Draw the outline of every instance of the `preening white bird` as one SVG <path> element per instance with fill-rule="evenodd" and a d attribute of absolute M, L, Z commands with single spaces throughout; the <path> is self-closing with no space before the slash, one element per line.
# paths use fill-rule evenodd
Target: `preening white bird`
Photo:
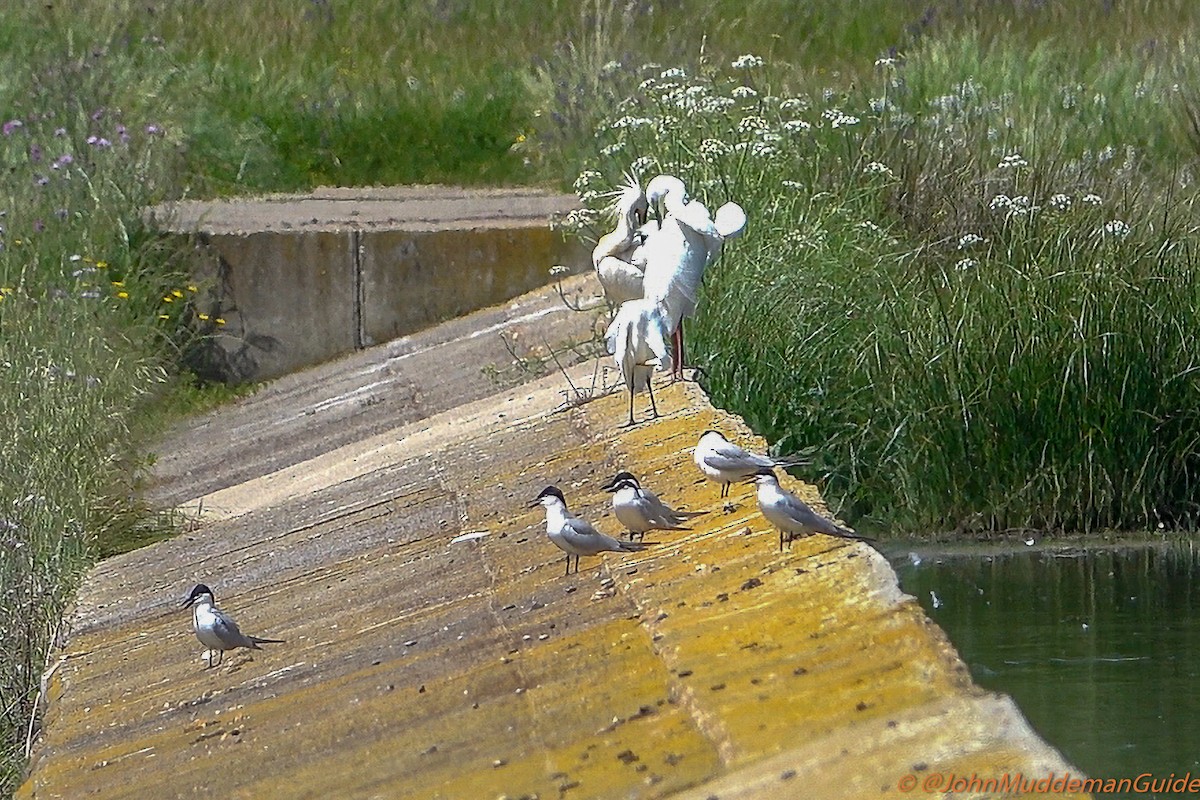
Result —
<path fill-rule="evenodd" d="M 234 620 L 227 614 L 216 607 L 212 590 L 204 584 L 197 584 L 183 603 L 184 607 L 193 606 L 193 622 L 195 634 L 202 644 L 207 648 L 208 669 L 221 663 L 224 651 L 239 648 L 262 649 L 259 645 L 269 643 L 283 643 L 283 640 L 249 636 L 242 633 Z M 215 665 L 213 659 L 214 651 L 217 655 Z"/>
<path fill-rule="evenodd" d="M 747 482 L 757 483 L 757 500 L 761 513 L 779 532 L 779 547 L 782 552 L 785 538 L 789 545 L 793 539 L 817 533 L 856 541 L 875 541 L 867 537 L 861 536 L 819 514 L 801 499 L 781 487 L 773 470 L 765 468 L 758 470 Z"/>
<path fill-rule="evenodd" d="M 608 301 L 614 305 L 642 297 L 644 265 L 639 256 L 635 261 L 635 251 L 639 251 L 645 236 L 641 229 L 646 220 L 648 212 L 648 200 L 636 178 L 627 174 L 625 184 L 620 188 L 610 209 L 616 224 L 614 230 L 599 239 L 592 253 L 593 265 Z"/>
<path fill-rule="evenodd" d="M 730 484 L 735 481 L 744 480 L 753 476 L 760 470 L 800 465 L 808 460 L 802 457 L 778 459 L 750 452 L 726 439 L 724 435 L 717 431 L 709 429 L 702 434 L 693 452 L 694 463 L 708 479 L 722 484 L 721 498 L 727 497 Z"/>
<path fill-rule="evenodd" d="M 596 555 L 604 551 L 623 552 L 638 552 L 648 547 L 645 543 L 619 540 L 597 531 L 589 522 L 575 516 L 568 511 L 563 494 L 556 486 L 550 485 L 541 491 L 530 507 L 542 505 L 546 511 L 547 534 L 553 543 L 566 553 L 566 575 L 571 573 L 571 558 L 575 558 L 575 572 L 579 572 L 579 557 Z"/>
<path fill-rule="evenodd" d="M 646 191 L 647 201 L 658 217 L 660 228 L 651 231 L 636 257 L 645 261 L 642 297 L 662 303 L 667 312 L 670 328 L 675 343 L 673 361 L 677 375 L 682 378 L 683 360 L 682 320 L 695 312 L 706 267 L 720 252 L 724 241 L 742 235 L 746 224 L 745 212 L 737 203 L 729 202 L 719 208 L 715 220 L 701 202 L 689 200 L 683 181 L 673 175 L 659 175 L 650 181 Z"/>
<path fill-rule="evenodd" d="M 609 483 L 602 487 L 605 491 L 613 493 L 613 507 L 616 517 L 630 533 L 630 539 L 635 534 L 642 540 L 648 530 L 691 530 L 681 524 L 705 512 L 688 512 L 675 510 L 662 501 L 655 493 L 643 487 L 634 475 L 626 470 L 617 473 Z"/>
<path fill-rule="evenodd" d="M 652 374 L 655 368 L 669 372 L 672 367 L 672 356 L 667 341 L 670 336 L 669 320 L 665 307 L 659 302 L 643 298 L 623 303 L 605 335 L 606 347 L 621 373 L 630 396 L 628 426 L 635 425 L 633 411 L 634 395 L 642 390 L 649 393 L 653 416 L 657 418 L 658 414 L 652 393 Z"/>

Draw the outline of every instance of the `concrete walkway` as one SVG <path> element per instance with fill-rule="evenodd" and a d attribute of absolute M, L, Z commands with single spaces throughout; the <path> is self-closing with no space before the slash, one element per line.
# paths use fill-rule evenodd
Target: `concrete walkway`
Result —
<path fill-rule="evenodd" d="M 868 546 L 813 537 L 780 554 L 747 489 L 735 488 L 732 514 L 691 464 L 691 447 L 712 426 L 749 446 L 764 447 L 737 419 L 712 408 L 695 384 L 675 384 L 656 393 L 663 419 L 622 430 L 627 400 L 618 393 L 564 408 L 566 378 L 538 366 L 535 349 L 593 330 L 592 316 L 568 312 L 546 291 L 289 378 L 177 431 L 161 449 L 155 498 L 203 512 L 203 521 L 187 535 L 102 563 L 87 577 L 51 684 L 51 699 L 22 798 L 128 797 L 549 798 L 846 798 L 902 795 L 903 780 L 930 781 L 915 796 L 941 796 L 936 777 L 1078 774 L 1034 734 L 1009 699 L 978 690 L 942 632 L 900 591 L 885 559 Z M 707 512 L 686 532 L 650 536 L 659 544 L 641 554 L 587 558 L 579 575 L 563 576 L 563 556 L 545 537 L 543 513 L 527 504 L 548 482 L 560 485 L 573 509 L 614 535 L 618 529 L 600 485 L 620 468 L 630 469 L 673 504 Z M 195 581 L 208 583 L 247 633 L 287 639 L 259 653 L 228 653 L 224 665 L 207 671 L 181 600 Z M 575 386 L 591 387 L 597 366 L 586 359 L 568 368 Z M 488 363 L 500 370 L 498 382 L 482 375 Z M 998 796 L 983 790 L 954 796 Z"/>

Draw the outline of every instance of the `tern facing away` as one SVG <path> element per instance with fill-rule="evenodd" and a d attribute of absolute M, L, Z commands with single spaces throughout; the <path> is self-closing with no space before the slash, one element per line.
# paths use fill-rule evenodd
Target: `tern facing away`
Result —
<path fill-rule="evenodd" d="M 225 650 L 230 650 L 238 648 L 262 649 L 259 645 L 269 643 L 284 643 L 284 640 L 248 636 L 242 633 L 232 618 L 216 607 L 213 592 L 207 585 L 197 584 L 183 603 L 183 607 L 193 606 L 193 624 L 196 635 L 200 642 L 208 648 L 207 657 L 209 668 L 220 664 Z M 215 665 L 213 659 L 214 651 L 217 655 Z"/>
<path fill-rule="evenodd" d="M 755 475 L 759 470 L 793 466 L 805 463 L 806 459 L 802 458 L 774 459 L 768 456 L 752 453 L 729 441 L 719 432 L 709 429 L 700 438 L 694 450 L 693 457 L 697 466 L 708 479 L 722 484 L 721 498 L 727 498 L 731 482 L 744 480 Z"/>
<path fill-rule="evenodd" d="M 613 493 L 613 506 L 616 517 L 629 532 L 631 540 L 635 534 L 642 541 L 646 532 L 652 530 L 691 530 L 681 524 L 694 517 L 701 515 L 705 512 L 690 512 L 678 511 L 665 504 L 655 493 L 642 487 L 636 477 L 626 470 L 616 474 L 611 481 L 602 488 Z"/>
<path fill-rule="evenodd" d="M 757 483 L 757 500 L 762 515 L 779 531 L 781 552 L 786 538 L 789 545 L 793 539 L 817 533 L 840 538 L 859 541 L 875 541 L 867 537 L 861 536 L 819 514 L 801 499 L 781 487 L 773 470 L 769 468 L 762 468 L 746 481 Z"/>
<path fill-rule="evenodd" d="M 667 343 L 670 333 L 666 309 L 661 303 L 643 298 L 622 303 L 616 316 L 605 333 L 606 351 L 613 356 L 615 364 L 620 371 L 629 394 L 629 419 L 627 427 L 635 424 L 633 411 L 634 395 L 643 390 L 648 391 L 653 415 L 658 416 L 652 390 L 652 377 L 655 367 L 667 373 L 672 369 L 672 357 Z"/>
<path fill-rule="evenodd" d="M 636 255 L 644 237 L 640 229 L 645 222 L 648 212 L 648 201 L 636 178 L 627 174 L 625 185 L 619 189 L 611 210 L 616 219 L 616 226 L 613 231 L 601 237 L 592 251 L 592 262 L 607 299 L 613 306 L 642 297 L 644 265 Z"/>
<path fill-rule="evenodd" d="M 568 510 L 562 492 L 555 486 L 551 485 L 542 490 L 530 506 L 543 505 L 546 511 L 547 534 L 553 543 L 566 553 L 566 575 L 571 574 L 571 557 L 575 558 L 575 572 L 579 573 L 579 556 L 593 556 L 605 551 L 620 552 L 636 552 L 644 549 L 647 545 L 641 542 L 623 541 L 613 538 L 598 531 L 588 522 L 571 514 Z"/>
<path fill-rule="evenodd" d="M 674 175 L 658 175 L 647 184 L 646 199 L 659 218 L 659 229 L 650 232 L 637 257 L 645 261 L 642 296 L 663 304 L 668 313 L 669 329 L 674 341 L 674 365 L 677 376 L 682 377 L 683 362 L 682 319 L 695 313 L 706 266 L 719 254 L 724 241 L 742 235 L 746 224 L 745 212 L 738 203 L 728 202 L 719 208 L 715 220 L 701 202 L 689 200 L 684 183 Z"/>

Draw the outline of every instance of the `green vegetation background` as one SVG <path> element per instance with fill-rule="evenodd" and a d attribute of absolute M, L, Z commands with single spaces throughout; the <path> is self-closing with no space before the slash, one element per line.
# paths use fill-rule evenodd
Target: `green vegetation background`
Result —
<path fill-rule="evenodd" d="M 135 485 L 147 443 L 170 415 L 210 401 L 186 376 L 222 320 L 190 275 L 187 246 L 163 241 L 142 224 L 142 208 L 168 199 L 410 182 L 576 186 L 591 207 L 637 158 L 647 171 L 678 171 L 712 208 L 733 197 L 747 207 L 752 227 L 711 274 L 694 339 L 712 394 L 788 449 L 816 448 L 811 474 L 854 521 L 905 530 L 979 532 L 1194 525 L 1197 415 L 1195 168 L 1200 7 L 1191 0 L 883 0 L 591 2 L 103 0 L 86 3 L 12 3 L 0 19 L 0 533 L 0 791 L 19 784 L 45 654 L 80 574 L 97 556 L 169 533 L 175 522 L 138 506 Z M 716 100 L 697 113 L 679 113 L 686 92 Z M 575 221 L 594 234 L 595 215 Z"/>

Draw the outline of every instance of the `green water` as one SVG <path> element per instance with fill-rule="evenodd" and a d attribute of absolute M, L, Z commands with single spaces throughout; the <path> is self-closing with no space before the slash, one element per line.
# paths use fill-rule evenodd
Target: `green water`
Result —
<path fill-rule="evenodd" d="M 1031 550 L 1013 553 L 938 553 L 905 550 L 889 553 L 904 590 L 920 599 L 928 615 L 946 631 L 981 686 L 1011 695 L 1035 729 L 1074 765 L 1092 777 L 1121 779 L 1151 773 L 1157 778 L 1200 776 L 1200 548 L 1185 543 L 1166 546 L 1108 549 Z M 1156 797 L 1145 793 L 1107 796 Z"/>

